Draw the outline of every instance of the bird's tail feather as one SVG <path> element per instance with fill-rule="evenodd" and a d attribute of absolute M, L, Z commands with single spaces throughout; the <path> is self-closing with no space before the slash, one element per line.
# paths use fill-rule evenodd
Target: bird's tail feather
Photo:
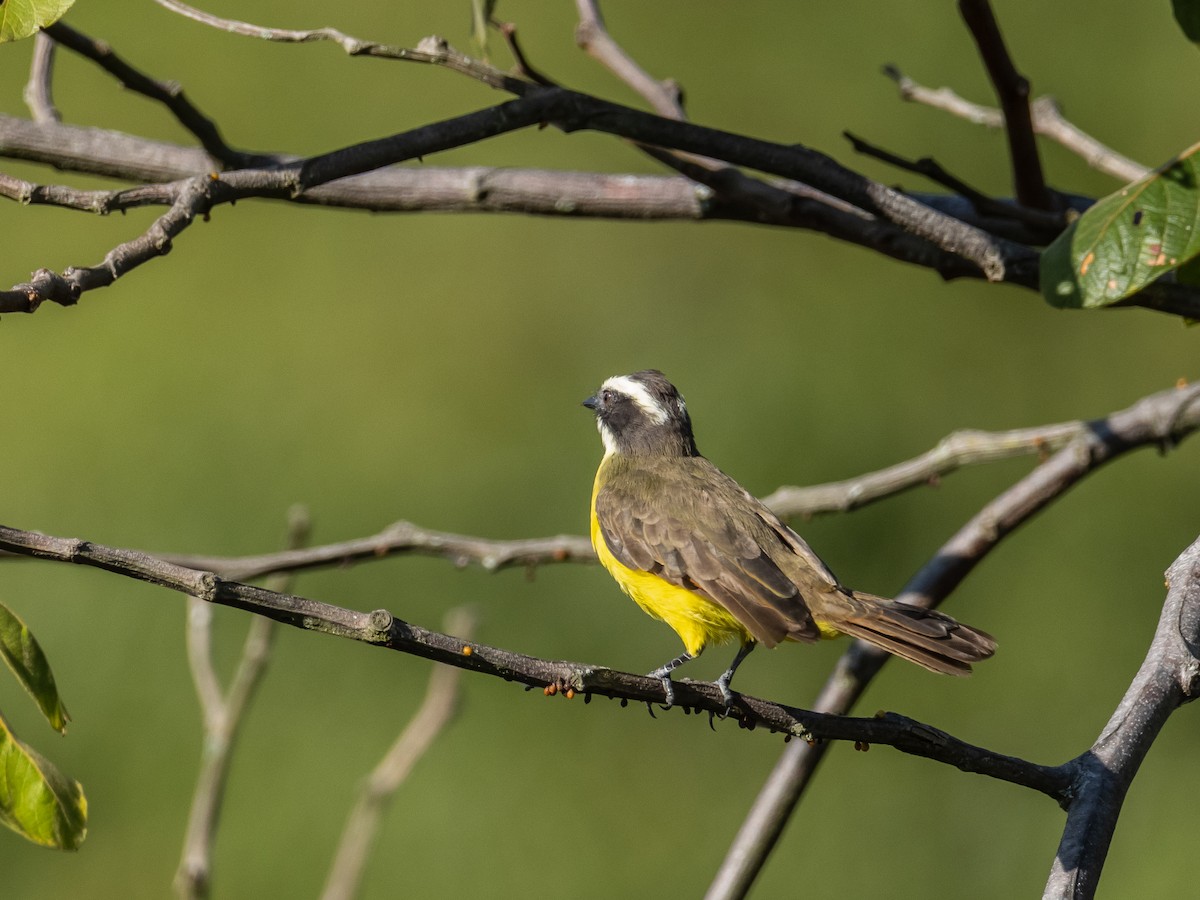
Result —
<path fill-rule="evenodd" d="M 960 676 L 971 674 L 971 664 L 992 656 L 996 648 L 996 641 L 990 634 L 961 623 L 944 613 L 858 592 L 847 592 L 845 608 L 838 608 L 831 617 L 821 617 L 839 631 L 866 641 L 934 672 Z"/>

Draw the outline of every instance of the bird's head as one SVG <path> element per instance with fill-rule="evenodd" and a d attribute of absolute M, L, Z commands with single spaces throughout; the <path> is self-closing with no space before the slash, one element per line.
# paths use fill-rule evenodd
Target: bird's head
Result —
<path fill-rule="evenodd" d="M 582 403 L 595 413 L 597 424 L 607 454 L 663 456 L 699 456 L 685 403 L 678 391 L 659 370 L 650 369 L 607 379 L 594 394 Z"/>

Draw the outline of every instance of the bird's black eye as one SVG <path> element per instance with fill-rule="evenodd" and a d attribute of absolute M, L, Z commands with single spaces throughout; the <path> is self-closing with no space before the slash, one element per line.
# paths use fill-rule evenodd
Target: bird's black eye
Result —
<path fill-rule="evenodd" d="M 608 406 L 611 405 L 614 399 L 614 392 L 607 389 L 601 392 L 601 401 L 604 406 Z"/>

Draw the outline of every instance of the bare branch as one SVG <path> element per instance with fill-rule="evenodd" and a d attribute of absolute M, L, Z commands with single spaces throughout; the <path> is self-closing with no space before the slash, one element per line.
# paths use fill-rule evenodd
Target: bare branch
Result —
<path fill-rule="evenodd" d="M 302 30 L 277 29 L 220 17 L 194 8 L 176 0 L 155 0 L 160 6 L 203 24 L 229 33 L 272 42 L 289 43 L 332 42 L 352 57 L 363 56 L 384 59 L 440 65 L 467 75 L 497 89 L 505 90 L 520 96 L 539 85 L 509 75 L 484 62 L 472 59 L 454 50 L 442 38 L 428 37 L 414 50 L 356 38 L 330 27 Z"/>
<path fill-rule="evenodd" d="M 1046 186 L 1032 124 L 1029 101 L 1031 84 L 1018 72 L 1005 44 L 998 23 L 988 0 L 959 0 L 959 10 L 975 41 L 1001 104 L 1009 147 L 1015 192 L 1018 202 L 1025 207 L 1055 212 L 1059 207 L 1055 197 Z"/>
<path fill-rule="evenodd" d="M 686 118 L 682 105 L 679 87 L 674 81 L 659 81 L 648 74 L 612 37 L 605 25 L 598 3 L 594 0 L 576 0 L 579 22 L 576 29 L 576 40 L 577 44 L 650 103 L 653 109 L 662 117 L 682 120 Z"/>
<path fill-rule="evenodd" d="M 1169 716 L 1182 705 L 1195 699 L 1200 693 L 1200 537 L 1177 558 L 1166 573 L 1168 591 L 1156 632 L 1143 662 L 1121 702 L 1091 748 L 1071 763 L 1073 782 L 1065 827 L 1043 897 L 1067 900 L 1085 900 L 1094 896 L 1125 795 L 1145 756 Z"/>
<path fill-rule="evenodd" d="M 397 619 L 384 609 L 363 613 L 318 601 L 224 579 L 213 572 L 188 569 L 142 553 L 76 539 L 62 538 L 0 526 L 0 548 L 41 559 L 99 568 L 195 597 L 205 602 L 233 607 L 297 627 L 417 656 L 541 689 L 546 695 L 562 694 L 569 699 L 582 693 L 587 703 L 591 694 L 651 705 L 666 701 L 661 679 L 579 663 L 540 659 L 429 630 Z M 812 712 L 739 693 L 731 712 L 717 684 L 682 680 L 673 683 L 676 706 L 685 712 L 702 711 L 719 718 L 733 718 L 743 729 L 759 728 L 808 741 L 845 740 L 863 744 L 891 745 L 904 752 L 1033 788 L 1058 798 L 1068 783 L 1057 769 L 1026 762 L 967 744 L 931 727 L 894 715 L 862 719 Z"/>
<path fill-rule="evenodd" d="M 22 96 L 30 110 L 33 120 L 40 124 L 61 122 L 61 116 L 54 104 L 52 94 L 52 81 L 55 51 L 55 43 L 43 33 L 39 32 L 35 37 L 30 76 Z"/>
<path fill-rule="evenodd" d="M 233 751 L 245 713 L 265 672 L 277 623 L 266 617 L 252 617 L 239 661 L 227 694 L 223 693 L 215 669 L 212 651 L 212 606 L 190 595 L 187 601 L 187 640 L 188 658 L 202 713 L 203 732 L 200 767 L 189 816 L 182 856 L 175 877 L 176 893 L 185 898 L 209 897 L 211 885 L 212 850 Z M 310 528 L 307 511 L 297 506 L 289 514 L 287 545 L 294 550 L 305 544 Z M 271 579 L 267 588 L 279 592 L 287 591 L 293 576 L 284 572 Z"/>
<path fill-rule="evenodd" d="M 40 268 L 29 280 L 0 293 L 0 312 L 33 312 L 45 299 L 69 306 L 86 291 L 109 285 L 121 275 L 166 252 L 173 238 L 214 206 L 246 198 L 322 201 L 305 196 L 330 183 L 533 125 L 552 123 L 566 132 L 585 129 L 611 134 L 646 146 L 678 150 L 673 165 L 712 188 L 717 196 L 700 204 L 721 207 L 725 217 L 820 230 L 897 258 L 933 268 L 944 277 L 980 276 L 1036 289 L 1039 257 L 1033 248 L 971 224 L 974 215 L 948 214 L 940 209 L 950 198 L 929 204 L 875 182 L 804 146 L 776 144 L 656 116 L 559 88 L 548 88 L 507 76 L 450 48 L 443 40 L 427 39 L 418 50 L 392 57 L 444 66 L 520 96 L 509 103 L 304 160 L 281 161 L 275 156 L 246 155 L 263 163 L 260 167 L 234 170 L 215 177 L 182 179 L 172 184 L 171 209 L 140 236 L 114 248 L 99 266 L 69 269 L 61 274 Z M 1200 319 L 1200 294 L 1192 287 L 1157 283 L 1128 303 Z M 71 196 L 68 189 L 50 190 L 22 183 L 8 184 L 6 192 L 23 200 L 75 204 L 104 202 L 104 198 Z M 680 157 L 681 153 L 721 161 L 728 166 L 711 172 Z M 765 185 L 732 168 L 741 165 L 782 179 Z M 161 193 L 143 191 L 138 202 L 161 202 Z M 303 34 L 330 37 L 322 31 Z"/>
<path fill-rule="evenodd" d="M 1002 539 L 1097 468 L 1131 450 L 1146 446 L 1170 447 L 1200 428 L 1200 384 L 1147 396 L 1129 408 L 1093 422 L 1042 465 L 997 497 L 960 529 L 906 585 L 896 599 L 927 606 L 937 606 Z M 824 745 L 794 744 L 785 749 L 730 848 L 706 896 L 711 900 L 745 897 L 795 809 L 826 749 Z M 848 712 L 886 661 L 886 655 L 858 641 L 842 656 L 814 704 L 815 711 L 840 715 Z"/>
<path fill-rule="evenodd" d="M 834 512 L 846 512 L 915 487 L 939 483 L 939 479 L 962 467 L 1030 455 L 1043 456 L 1061 448 L 1084 432 L 1089 426 L 1082 422 L 1067 422 L 1036 427 L 997 432 L 968 429 L 953 432 L 924 454 L 883 469 L 843 481 L 805 487 L 783 486 L 762 500 L 778 514 L 786 517 L 805 516 Z"/>
<path fill-rule="evenodd" d="M 364 782 L 344 829 L 338 849 L 322 895 L 323 900 L 349 900 L 358 895 L 361 877 L 383 815 L 392 797 L 446 726 L 452 721 L 457 708 L 461 669 L 449 666 L 435 666 L 431 673 L 424 701 L 407 726 Z M 469 640 L 474 629 L 475 617 L 464 608 L 455 608 L 447 614 L 444 626 L 448 632 Z"/>
<path fill-rule="evenodd" d="M 642 143 L 680 150 L 804 182 L 890 222 L 952 254 L 971 261 L 989 281 L 1007 280 L 1010 268 L 1037 262 L 1033 251 L 992 236 L 952 218 L 846 168 L 825 155 L 796 144 L 786 147 L 756 140 L 730 153 L 729 139 L 740 144 L 738 136 L 681 122 L 671 122 L 682 132 L 667 126 L 669 121 L 568 91 L 547 88 L 507 76 L 490 66 L 464 56 L 439 38 L 428 38 L 414 51 L 388 52 L 390 58 L 441 65 L 528 99 L 534 91 L 559 92 L 565 102 L 562 116 L 548 113 L 546 118 L 567 132 L 581 128 L 613 134 Z M 347 37 L 333 29 L 292 32 L 255 26 L 198 13 L 193 18 L 234 32 L 270 40 L 333 40 L 342 44 Z M 155 0 L 161 5 L 189 15 L 197 12 L 174 0 Z"/>
<path fill-rule="evenodd" d="M 228 578 L 250 580 L 270 573 L 342 566 L 397 555 L 420 555 L 447 558 L 460 567 L 474 562 L 490 571 L 558 562 L 590 563 L 596 561 L 594 552 L 587 537 L 562 535 L 554 537 L 522 540 L 496 540 L 431 530 L 401 520 L 373 536 L 299 550 L 245 557 L 217 557 L 193 555 L 159 554 L 159 558 L 190 569 L 210 569 Z"/>
<path fill-rule="evenodd" d="M 1120 154 L 1084 132 L 1064 118 L 1055 100 L 1046 96 L 1034 100 L 1030 107 L 1032 126 L 1035 132 L 1054 140 L 1071 152 L 1083 158 L 1088 165 L 1125 183 L 1139 179 L 1148 173 L 1150 169 Z M 904 74 L 895 66 L 884 66 L 884 73 L 896 83 L 902 99 L 931 106 L 973 123 L 996 129 L 1003 127 L 1004 119 L 1001 110 L 967 101 L 948 87 L 934 89 L 921 85 Z"/>

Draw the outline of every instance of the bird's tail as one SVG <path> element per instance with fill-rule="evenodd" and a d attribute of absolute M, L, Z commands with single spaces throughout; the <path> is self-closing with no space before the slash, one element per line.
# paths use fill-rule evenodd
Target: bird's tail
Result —
<path fill-rule="evenodd" d="M 964 624 L 940 612 L 859 592 L 847 591 L 831 609 L 821 610 L 820 617 L 824 623 L 841 632 L 861 639 L 934 672 L 960 676 L 971 674 L 972 663 L 991 657 L 996 649 L 996 640 L 987 633 Z"/>

